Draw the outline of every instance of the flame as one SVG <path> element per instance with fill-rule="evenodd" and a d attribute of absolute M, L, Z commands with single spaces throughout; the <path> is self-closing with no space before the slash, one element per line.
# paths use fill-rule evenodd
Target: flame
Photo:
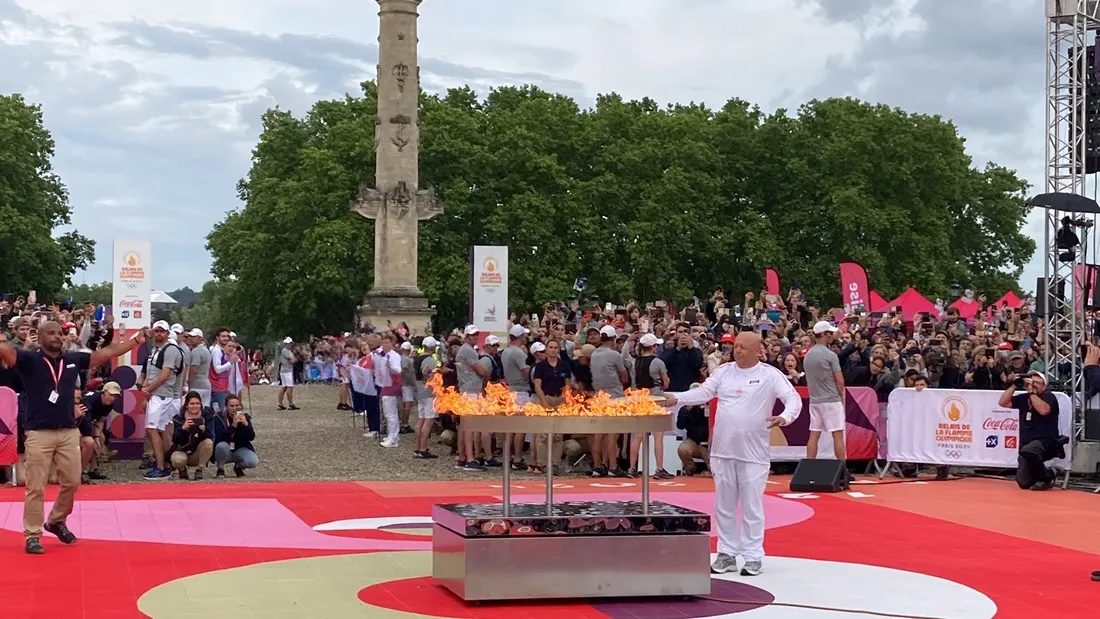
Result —
<path fill-rule="evenodd" d="M 437 373 L 427 384 L 433 391 L 435 398 L 435 409 L 440 412 L 462 415 L 508 415 L 551 416 L 628 416 L 669 414 L 650 395 L 648 389 L 626 390 L 625 398 L 613 398 L 605 392 L 599 392 L 593 396 L 576 393 L 567 388 L 562 395 L 563 402 L 554 409 L 548 409 L 536 402 L 530 402 L 522 406 L 517 405 L 514 393 L 504 384 L 489 384 L 484 395 L 474 396 L 457 392 L 454 387 L 444 387 L 442 375 Z"/>

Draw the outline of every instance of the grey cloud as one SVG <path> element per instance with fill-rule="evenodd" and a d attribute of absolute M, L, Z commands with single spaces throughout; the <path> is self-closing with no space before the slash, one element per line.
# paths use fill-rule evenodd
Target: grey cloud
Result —
<path fill-rule="evenodd" d="M 857 54 L 846 61 L 833 61 L 816 89 L 821 95 L 856 94 L 868 99 L 902 106 L 909 110 L 941 114 L 970 130 L 993 133 L 1024 129 L 1031 108 L 1041 101 L 1044 69 L 1044 35 L 1038 21 L 1042 16 L 998 0 L 968 0 L 964 2 L 943 2 L 939 0 L 917 0 L 911 14 L 924 22 L 924 28 L 897 35 L 881 32 L 866 36 Z M 853 17 L 866 10 L 839 11 L 836 6 L 848 3 L 819 0 L 819 7 L 828 7 L 834 20 L 846 15 Z M 892 2 L 867 0 L 864 4 L 887 8 Z"/>
<path fill-rule="evenodd" d="M 378 51 L 375 43 L 361 43 L 341 38 L 291 34 L 270 36 L 234 29 L 209 27 L 196 24 L 180 24 L 165 26 L 134 21 L 112 25 L 120 34 L 114 39 L 117 44 L 134 46 L 153 52 L 176 54 L 201 59 L 214 55 L 264 59 L 303 71 L 308 79 L 316 85 L 322 96 L 331 96 L 345 93 L 357 83 L 374 77 Z M 422 55 L 420 59 L 425 85 L 429 84 L 429 76 L 436 75 L 444 81 L 453 80 L 476 86 L 534 83 L 548 90 L 576 96 L 584 96 L 584 85 L 576 81 L 534 72 L 504 72 L 469 66 Z M 562 66 L 571 62 L 571 55 L 565 52 L 521 45 L 515 51 L 528 56 L 545 55 L 547 65 Z M 184 42 L 185 32 L 193 39 Z"/>

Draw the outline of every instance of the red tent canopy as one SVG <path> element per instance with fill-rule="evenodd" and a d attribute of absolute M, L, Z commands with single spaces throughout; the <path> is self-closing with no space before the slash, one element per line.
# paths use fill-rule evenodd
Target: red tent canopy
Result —
<path fill-rule="evenodd" d="M 911 287 L 894 300 L 889 303 L 890 306 L 901 306 L 904 319 L 911 322 L 918 313 L 926 312 L 934 316 L 940 315 L 934 303 L 926 298 L 913 288 Z"/>
<path fill-rule="evenodd" d="M 955 308 L 959 311 L 960 318 L 969 319 L 978 314 L 981 308 L 981 304 L 976 298 L 969 301 L 964 297 L 961 297 L 949 306 Z"/>
<path fill-rule="evenodd" d="M 1018 308 L 1022 306 L 1024 302 L 1018 295 L 1011 291 L 1009 291 L 992 305 L 998 307 L 1004 306 L 1007 302 L 1007 307 L 1014 308 Z"/>
<path fill-rule="evenodd" d="M 889 311 L 890 304 L 878 293 L 872 289 L 869 294 L 870 302 L 870 312 L 884 312 Z"/>

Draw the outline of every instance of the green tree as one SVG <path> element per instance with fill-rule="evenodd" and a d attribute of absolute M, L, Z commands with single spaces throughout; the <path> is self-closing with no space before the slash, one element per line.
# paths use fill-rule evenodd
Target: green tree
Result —
<path fill-rule="evenodd" d="M 1020 231 L 1028 211 L 1023 199 L 1028 186 L 1011 171 L 995 166 L 975 169 L 954 126 L 943 119 L 847 99 L 812 101 L 792 115 L 782 109 L 770 115 L 736 98 L 717 111 L 695 104 L 662 107 L 651 100 L 627 101 L 614 94 L 599 97 L 593 110 L 581 110 L 572 99 L 530 87 L 493 89 L 483 100 L 469 89 L 454 89 L 441 96 L 422 94 L 421 184 L 434 186 L 446 206 L 445 214 L 421 224 L 420 269 L 422 290 L 437 304 L 441 327 L 462 323 L 468 311 L 470 246 L 503 244 L 510 248 L 510 307 L 541 312 L 542 303 L 569 297 L 574 277 L 587 276 L 590 295 L 617 302 L 703 296 L 721 284 L 736 298 L 743 291 L 760 289 L 764 267 L 776 267 L 786 282 L 799 281 L 812 297 L 839 302 L 838 263 L 854 259 L 867 267 L 873 286 L 888 296 L 913 285 L 930 295 L 942 295 L 953 278 L 995 296 L 1011 285 L 1035 247 Z M 376 90 L 368 81 L 363 96 L 319 102 L 301 119 L 281 110 L 268 111 L 251 170 L 239 187 L 244 208 L 227 216 L 208 237 L 217 281 L 232 282 L 219 304 L 243 331 L 260 337 L 303 336 L 345 330 L 372 280 L 373 224 L 347 210 L 360 182 L 373 185 Z"/>
<path fill-rule="evenodd" d="M 74 305 L 82 305 L 88 303 L 99 305 L 111 305 L 113 301 L 112 293 L 113 287 L 111 282 L 101 282 L 96 284 L 81 284 L 68 286 L 61 291 L 58 295 L 58 299 L 65 299 L 72 298 Z"/>
<path fill-rule="evenodd" d="M 0 265 L 0 291 L 22 294 L 35 289 L 40 300 L 54 299 L 71 280 L 72 275 L 94 261 L 94 242 L 74 231 L 54 236 L 56 227 L 71 224 L 71 212 L 67 190 L 50 164 L 54 153 L 54 141 L 44 125 L 41 107 L 27 103 L 21 95 L 0 95 L 0 162 Z"/>

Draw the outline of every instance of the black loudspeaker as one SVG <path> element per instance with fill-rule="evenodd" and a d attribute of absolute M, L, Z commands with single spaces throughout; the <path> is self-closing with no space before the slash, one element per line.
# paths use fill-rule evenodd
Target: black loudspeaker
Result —
<path fill-rule="evenodd" d="M 1092 408 L 1086 408 L 1084 412 L 1084 419 L 1082 440 L 1086 441 L 1100 441 L 1100 409 Z"/>
<path fill-rule="evenodd" d="M 833 493 L 845 491 L 848 487 L 845 462 L 829 459 L 804 459 L 799 462 L 790 484 L 790 491 L 797 492 Z"/>

